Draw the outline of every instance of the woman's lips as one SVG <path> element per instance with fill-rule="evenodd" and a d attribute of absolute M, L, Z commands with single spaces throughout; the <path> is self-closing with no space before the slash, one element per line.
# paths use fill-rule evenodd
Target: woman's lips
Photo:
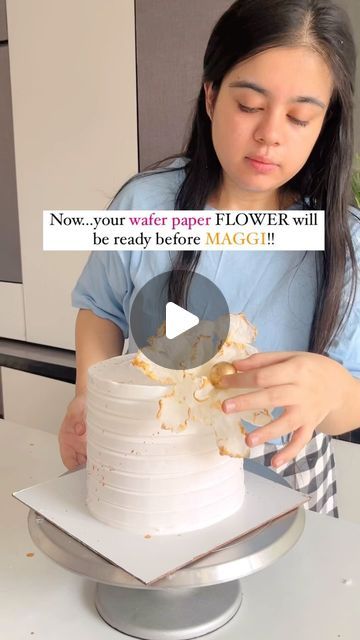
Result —
<path fill-rule="evenodd" d="M 255 170 L 259 173 L 269 173 L 275 170 L 279 165 L 273 163 L 265 162 L 255 159 L 248 157 L 246 157 L 246 159 Z"/>

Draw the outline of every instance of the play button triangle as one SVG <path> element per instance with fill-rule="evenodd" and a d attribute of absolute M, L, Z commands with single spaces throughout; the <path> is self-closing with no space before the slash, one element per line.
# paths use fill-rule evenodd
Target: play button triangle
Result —
<path fill-rule="evenodd" d="M 145 283 L 137 292 L 131 306 L 129 326 L 129 350 L 134 353 L 138 348 L 156 365 L 177 371 L 196 368 L 211 360 L 222 347 L 228 335 L 230 323 L 230 316 L 228 304 L 220 289 L 209 279 L 198 273 L 188 272 L 191 284 L 184 289 L 186 293 L 186 301 L 173 297 L 173 289 L 169 293 L 169 283 L 174 276 L 179 282 L 184 282 L 184 270 L 174 270 L 158 274 Z M 163 338 L 158 341 L 154 340 L 155 336 Z"/>
<path fill-rule="evenodd" d="M 169 339 L 173 339 L 197 325 L 200 322 L 198 317 L 172 302 L 166 303 L 166 337 Z"/>

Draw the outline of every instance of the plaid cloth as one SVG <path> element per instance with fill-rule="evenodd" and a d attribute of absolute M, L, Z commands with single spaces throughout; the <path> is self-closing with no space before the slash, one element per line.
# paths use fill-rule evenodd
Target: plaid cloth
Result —
<path fill-rule="evenodd" d="M 332 446 L 331 437 L 324 434 L 314 432 L 312 439 L 299 453 L 293 461 L 275 470 L 287 481 L 292 488 L 310 496 L 310 500 L 304 507 L 313 511 L 338 517 L 338 510 L 336 502 L 336 492 L 335 461 Z M 276 451 L 281 449 L 283 445 L 266 444 L 252 449 L 251 460 L 270 467 L 272 457 Z"/>

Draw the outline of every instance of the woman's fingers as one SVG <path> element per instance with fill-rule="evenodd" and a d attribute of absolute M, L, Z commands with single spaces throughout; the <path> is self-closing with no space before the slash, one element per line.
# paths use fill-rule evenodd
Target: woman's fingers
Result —
<path fill-rule="evenodd" d="M 285 361 L 295 356 L 299 356 L 302 352 L 260 352 L 252 355 L 244 359 L 234 360 L 232 364 L 240 371 L 254 368 L 267 366 L 273 364 L 277 364 Z"/>
<path fill-rule="evenodd" d="M 250 433 L 246 437 L 246 444 L 250 447 L 257 446 L 259 445 L 288 434 L 293 431 L 295 427 L 292 427 L 290 423 L 290 418 L 286 412 L 267 425 L 258 428 Z"/>
<path fill-rule="evenodd" d="M 86 433 L 86 427 L 85 422 L 77 422 L 74 428 L 76 435 L 80 436 Z"/>
<path fill-rule="evenodd" d="M 222 404 L 222 408 L 225 413 L 231 413 L 240 411 L 262 409 L 270 409 L 274 407 L 281 406 L 293 405 L 298 403 L 298 394 L 297 387 L 291 384 L 272 387 L 266 389 L 262 389 L 258 391 L 237 396 L 224 400 Z"/>
<path fill-rule="evenodd" d="M 62 442 L 60 442 L 60 453 L 62 461 L 65 467 L 70 470 L 74 469 L 78 465 L 76 452 L 73 448 Z"/>
<path fill-rule="evenodd" d="M 60 452 L 62 460 L 65 466 L 70 470 L 74 469 L 78 466 L 84 464 L 86 461 L 86 441 L 78 441 L 77 442 L 71 441 L 64 442 L 60 442 Z"/>
<path fill-rule="evenodd" d="M 83 455 L 78 453 L 77 456 L 77 461 L 78 465 L 82 465 L 85 464 L 87 459 L 86 455 Z"/>
<path fill-rule="evenodd" d="M 272 386 L 295 382 L 296 376 L 296 370 L 293 361 L 288 360 L 283 362 L 262 367 L 247 371 L 242 371 L 238 373 L 229 375 L 223 376 L 221 380 L 221 388 L 250 388 L 259 387 L 266 388 Z"/>
<path fill-rule="evenodd" d="M 278 452 L 273 456 L 271 463 L 273 467 L 279 467 L 288 462 L 293 461 L 300 452 L 310 440 L 312 435 L 313 430 L 305 427 L 301 427 L 293 432 L 290 442 Z"/>
<path fill-rule="evenodd" d="M 60 453 L 64 465 L 69 469 L 73 469 L 82 464 L 86 461 L 86 452 L 87 448 L 86 441 L 86 426 L 84 422 L 79 422 L 72 426 L 72 428 L 65 429 L 66 425 L 62 429 L 59 434 Z"/>

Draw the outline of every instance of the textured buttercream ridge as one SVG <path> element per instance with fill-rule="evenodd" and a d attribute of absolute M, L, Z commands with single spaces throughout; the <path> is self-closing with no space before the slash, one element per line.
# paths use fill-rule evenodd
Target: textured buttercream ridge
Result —
<path fill-rule="evenodd" d="M 108 399 L 118 400 L 119 399 L 126 401 L 135 400 L 139 400 L 139 392 L 141 392 L 141 401 L 146 402 L 157 401 L 163 397 L 173 385 L 160 386 L 138 385 L 133 385 L 126 383 L 115 383 L 109 388 L 109 384 L 103 381 L 103 386 L 100 382 L 93 385 L 88 384 L 88 390 L 94 398 L 99 398 L 103 402 Z M 124 393 L 126 390 L 126 395 L 119 395 L 119 391 Z"/>
<path fill-rule="evenodd" d="M 93 472 L 88 471 L 89 476 L 93 484 L 98 484 L 103 488 L 108 488 L 116 492 L 132 496 L 138 496 L 165 497 L 172 498 L 170 497 L 179 495 L 192 498 L 191 497 L 215 487 L 217 488 L 226 483 L 234 477 L 240 474 L 237 472 L 224 477 L 220 482 L 217 478 L 211 482 L 202 485 L 195 489 L 190 488 L 185 490 L 183 486 L 179 488 L 178 493 L 173 490 L 171 492 L 157 491 L 152 490 L 148 491 L 131 490 L 116 486 L 108 482 L 104 482 L 98 479 L 96 475 L 93 475 Z M 181 474 L 173 477 L 166 475 L 164 479 L 170 480 L 171 479 L 182 479 L 185 474 Z M 108 502 L 106 499 L 102 498 L 102 501 Z M 150 479 L 145 477 L 144 477 L 146 479 Z"/>
<path fill-rule="evenodd" d="M 195 434 L 186 432 L 174 432 L 167 430 L 160 430 L 155 433 L 148 435 L 127 435 L 121 434 L 122 441 L 143 444 L 154 444 L 154 439 L 160 440 L 162 445 L 169 443 L 184 442 L 193 443 L 195 438 L 198 441 L 207 439 L 213 443 L 215 447 L 215 441 L 214 434 L 207 425 L 204 425 L 204 431 Z M 91 430 L 103 434 L 119 435 L 119 430 L 115 427 L 112 429 L 99 425 L 92 417 L 91 424 Z M 158 428 L 158 422 L 154 418 L 154 425 Z M 103 447 L 103 442 L 99 446 Z M 140 423 L 137 419 L 135 422 Z M 124 419 L 128 422 L 127 418 Z"/>
<path fill-rule="evenodd" d="M 164 454 L 158 455 L 152 455 L 151 453 L 147 453 L 143 455 L 135 453 L 119 453 L 118 449 L 107 447 L 102 444 L 100 449 L 105 452 L 115 453 L 119 458 L 126 458 L 133 457 L 137 459 L 142 459 L 149 460 L 149 458 L 156 460 L 156 459 L 163 460 L 164 458 Z M 178 454 L 166 454 L 167 459 L 189 458 L 191 456 L 197 457 L 214 453 L 214 445 L 210 448 L 200 452 L 186 452 Z M 92 438 L 88 438 L 88 443 L 93 447 L 100 446 Z"/>
<path fill-rule="evenodd" d="M 110 507 L 119 511 L 123 511 L 133 513 L 144 514 L 144 516 L 150 515 L 146 511 L 135 509 L 131 509 L 127 507 L 120 506 L 106 500 L 107 499 L 102 498 L 100 503 L 112 506 Z M 169 509 L 157 511 L 152 511 L 151 514 L 152 517 L 158 515 L 178 513 L 188 513 L 188 506 L 183 508 L 173 509 Z M 233 493 L 229 493 L 226 497 L 227 500 L 229 500 L 237 495 L 241 498 L 242 496 L 239 490 L 239 486 Z M 222 503 L 224 499 L 223 497 L 208 503 L 205 507 L 212 507 L 218 503 Z M 87 503 L 89 505 L 92 499 L 89 499 Z M 96 502 L 94 499 L 94 505 Z"/>
<path fill-rule="evenodd" d="M 87 473 L 90 477 L 95 479 L 98 475 L 110 473 L 116 476 L 139 480 L 144 480 L 149 483 L 153 478 L 156 482 L 161 479 L 166 480 L 174 480 L 179 479 L 184 481 L 188 479 L 195 480 L 197 475 L 204 476 L 204 471 L 196 472 L 192 471 L 188 473 L 181 472 L 175 473 L 170 473 L 146 474 L 133 473 L 129 471 L 125 472 L 108 465 L 99 464 L 96 469 L 87 469 Z M 236 466 L 230 473 L 222 478 L 228 480 L 234 476 L 238 476 L 242 471 L 242 469 Z M 214 479 L 214 484 L 218 483 L 218 478 Z M 90 466 L 97 466 L 93 462 Z M 109 486 L 115 486 L 108 483 Z"/>

